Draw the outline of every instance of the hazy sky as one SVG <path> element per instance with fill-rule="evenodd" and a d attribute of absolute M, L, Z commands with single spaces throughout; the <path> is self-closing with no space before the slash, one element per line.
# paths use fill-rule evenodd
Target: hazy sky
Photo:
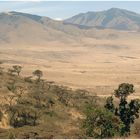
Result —
<path fill-rule="evenodd" d="M 113 7 L 126 9 L 129 10 L 140 13 L 140 1 L 134 2 L 130 2 L 123 1 L 125 2 L 119 1 L 112 1 L 114 2 L 108 1 L 97 1 L 99 2 L 93 1 L 42 1 L 36 0 L 36 2 L 32 2 L 24 1 L 20 2 L 16 1 L 16 2 L 5 1 L 0 1 L 0 12 L 15 11 L 23 12 L 28 13 L 34 14 L 51 17 L 51 18 L 56 19 L 63 19 L 68 18 L 76 14 L 89 11 L 99 11 L 108 9 Z"/>

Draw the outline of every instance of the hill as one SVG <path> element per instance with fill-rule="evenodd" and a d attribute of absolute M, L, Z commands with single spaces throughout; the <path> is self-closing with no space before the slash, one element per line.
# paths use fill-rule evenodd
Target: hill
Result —
<path fill-rule="evenodd" d="M 59 85 L 52 81 L 48 81 L 43 79 L 43 73 L 41 70 L 37 70 L 33 71 L 33 74 L 28 77 L 21 76 L 22 66 L 18 65 L 14 65 L 8 69 L 5 68 L 0 64 L 0 122 L 0 138 L 7 139 L 52 139 L 59 138 L 63 139 L 74 138 L 112 138 L 115 136 L 120 139 L 120 131 L 117 130 L 121 130 L 123 125 L 119 117 L 108 110 L 110 106 L 110 100 L 112 96 L 108 98 L 101 98 L 97 96 L 90 95 L 91 93 L 87 91 L 82 89 L 72 90 L 71 88 L 61 85 Z M 139 137 L 139 118 L 131 127 L 131 135 L 127 134 L 124 138 L 135 138 Z M 139 105 L 139 100 L 135 99 L 136 103 L 133 110 Z M 97 126 L 90 125 L 92 124 L 96 124 L 97 121 Z M 119 99 L 113 101 L 115 101 L 117 104 Z M 100 130 L 104 130 L 100 135 Z M 93 133 L 95 135 L 89 135 L 89 133 Z M 123 83 L 124 85 L 128 85 L 128 83 Z M 138 111 L 136 115 L 140 114 Z M 97 127 L 99 131 L 97 134 Z M 94 129 L 94 132 L 90 131 Z M 105 103 L 107 103 L 105 108 Z M 112 127 L 114 131 L 112 132 Z M 112 126 L 110 129 L 110 125 Z"/>
<path fill-rule="evenodd" d="M 103 28 L 92 27 L 84 26 L 84 24 L 82 23 L 78 23 L 81 25 L 74 25 L 76 24 L 71 22 L 69 23 L 65 21 L 56 21 L 51 19 L 47 17 L 42 17 L 37 15 L 33 15 L 25 13 L 16 12 L 12 11 L 13 12 L 1 13 L 0 14 L 0 43 L 3 45 L 9 45 L 11 46 L 16 44 L 21 45 L 35 45 L 42 46 L 48 44 L 48 42 L 56 42 L 76 44 L 82 41 L 81 40 L 81 39 L 88 38 L 108 38 L 113 39 L 111 38 L 116 36 L 117 39 L 118 34 L 121 34 L 117 31 L 113 30 L 106 30 Z M 114 20 L 114 23 L 118 22 L 117 17 L 115 22 Z M 94 18 L 90 17 L 93 21 L 94 23 Z M 71 20 L 66 20 L 69 21 Z"/>
<path fill-rule="evenodd" d="M 44 16 L 44 18 L 39 16 L 22 13 L 16 12 L 9 12 L 7 13 L 1 13 L 0 16 L 0 37 L 1 43 L 6 44 L 11 44 L 9 45 L 16 44 L 29 44 L 27 45 L 34 44 L 39 45 L 44 44 L 48 41 L 53 41 L 57 39 L 57 40 L 64 41 L 70 40 L 71 37 L 70 37 L 62 32 L 56 30 L 48 26 L 41 23 L 42 20 L 46 22 L 52 20 Z M 53 20 L 52 21 L 53 23 Z"/>
<path fill-rule="evenodd" d="M 92 27 L 94 27 L 109 28 L 123 30 L 132 30 L 139 31 L 140 29 L 140 14 L 132 12 L 127 10 L 115 8 L 111 8 L 111 9 L 104 11 L 96 12 L 92 12 L 82 13 L 65 20 L 64 22 L 67 23 L 69 23 L 81 25 Z"/>
<path fill-rule="evenodd" d="M 45 80 L 42 77 L 38 82 L 38 78 L 36 76 L 22 77 L 20 73 L 19 76 L 11 70 L 14 68 L 4 69 L 1 64 L 0 69 L 0 99 L 1 97 L 0 104 L 0 138 L 18 138 L 22 139 L 27 138 L 25 139 L 31 138 L 36 139 L 65 138 L 82 138 L 84 135 L 80 128 L 82 119 L 84 119 L 84 109 L 87 104 L 94 104 L 95 100 L 98 103 L 102 101 L 96 96 L 91 96 L 88 91 L 80 89 L 74 91 L 70 88 L 62 85 L 58 85 L 54 82 Z"/>

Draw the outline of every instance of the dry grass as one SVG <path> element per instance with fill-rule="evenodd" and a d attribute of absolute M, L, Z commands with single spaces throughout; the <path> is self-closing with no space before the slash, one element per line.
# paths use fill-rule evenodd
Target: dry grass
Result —
<path fill-rule="evenodd" d="M 114 88 L 116 88 L 119 83 L 125 82 L 134 83 L 135 87 L 138 94 L 140 90 L 140 81 L 139 83 L 140 76 L 139 71 L 140 73 L 140 50 L 139 46 L 140 42 L 139 37 L 140 39 L 140 33 L 120 31 L 105 30 L 101 30 L 96 33 L 101 38 L 87 38 L 81 37 L 79 42 L 74 41 L 68 44 L 63 42 L 57 41 L 51 41 L 46 43 L 46 45 L 34 45 L 28 46 L 23 44 L 21 45 L 14 45 L 0 46 L 1 58 L 5 63 L 4 65 L 8 67 L 10 65 L 17 64 L 21 64 L 24 68 L 23 75 L 31 75 L 32 71 L 36 69 L 40 69 L 44 71 L 44 77 L 49 80 L 52 81 L 69 86 L 73 88 L 80 88 L 87 89 L 93 92 L 94 94 L 103 95 L 111 94 Z M 114 39 L 105 37 L 110 34 L 115 34 L 117 37 Z"/>

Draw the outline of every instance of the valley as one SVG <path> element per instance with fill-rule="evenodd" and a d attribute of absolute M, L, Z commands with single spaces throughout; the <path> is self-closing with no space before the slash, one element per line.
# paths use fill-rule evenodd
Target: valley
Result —
<path fill-rule="evenodd" d="M 101 11 L 81 13 L 64 20 L 55 20 L 48 17 L 13 11 L 5 12 L 0 12 L 0 98 L 0 138 L 7 138 L 11 139 L 20 138 L 28 139 L 30 138 L 37 139 L 76 138 L 80 139 L 101 138 L 139 138 L 140 134 L 140 120 L 139 116 L 140 104 L 140 14 L 127 10 L 115 8 Z M 45 4 L 45 2 L 38 2 Z"/>
<path fill-rule="evenodd" d="M 1 58 L 4 62 L 4 66 L 8 67 L 14 64 L 21 64 L 24 68 L 23 75 L 31 75 L 33 69 L 40 69 L 45 72 L 43 77 L 51 81 L 55 81 L 56 83 L 68 86 L 75 89 L 79 88 L 86 89 L 93 92 L 93 94 L 103 95 L 110 94 L 115 87 L 120 83 L 125 82 L 129 82 L 135 84 L 137 93 L 140 91 L 140 81 L 139 83 L 140 75 L 140 64 L 139 59 L 140 59 L 139 55 L 140 51 L 139 46 L 139 39 L 137 39 L 140 34 L 138 33 L 132 33 L 132 37 L 128 31 L 127 39 L 119 37 L 119 39 L 113 39 L 115 40 L 108 39 L 81 38 L 81 43 L 77 43 L 73 41 L 72 43 L 65 44 L 61 42 L 50 42 L 43 46 L 38 46 L 33 45 L 29 46 L 24 45 L 14 46 L 4 46 L 6 47 L 1 46 Z M 135 38 L 135 40 L 131 38 Z M 120 32 L 123 33 L 127 32 Z"/>

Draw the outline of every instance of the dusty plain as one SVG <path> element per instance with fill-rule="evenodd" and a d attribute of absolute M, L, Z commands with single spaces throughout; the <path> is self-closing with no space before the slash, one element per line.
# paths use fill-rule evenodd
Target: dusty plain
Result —
<path fill-rule="evenodd" d="M 81 37 L 79 41 L 71 41 L 66 43 L 61 41 L 49 41 L 44 44 L 46 45 L 40 45 L 36 44 L 32 45 L 20 44 L 21 43 L 13 44 L 0 44 L 0 51 L 1 59 L 6 67 L 8 67 L 15 64 L 19 64 L 23 66 L 22 75 L 31 75 L 35 69 L 41 69 L 44 73 L 44 78 L 50 81 L 55 81 L 56 83 L 65 85 L 75 89 L 75 88 L 79 88 L 86 89 L 92 92 L 92 94 L 96 94 L 102 96 L 110 95 L 113 91 L 120 83 L 127 82 L 134 83 L 137 96 L 140 96 L 139 91 L 140 93 L 140 33 L 136 32 L 118 31 L 106 30 L 102 30 L 100 34 L 112 34 L 118 37 L 113 38 L 87 38 Z"/>

